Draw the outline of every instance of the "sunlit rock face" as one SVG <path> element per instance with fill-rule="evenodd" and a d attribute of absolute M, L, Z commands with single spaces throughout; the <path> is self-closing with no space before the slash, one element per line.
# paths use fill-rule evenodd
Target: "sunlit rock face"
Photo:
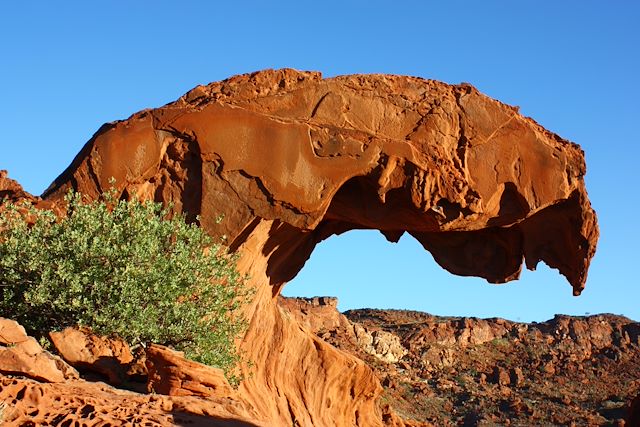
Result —
<path fill-rule="evenodd" d="M 225 236 L 227 243 L 242 255 L 240 267 L 249 274 L 257 294 L 246 312 L 251 324 L 240 346 L 250 361 L 239 395 L 264 420 L 290 425 L 380 425 L 383 417 L 376 401 L 381 388 L 371 370 L 359 360 L 338 351 L 283 314 L 274 301 L 284 284 L 298 273 L 319 241 L 354 228 L 379 229 L 390 241 L 397 241 L 405 231 L 415 237 L 442 267 L 455 274 L 479 276 L 497 284 L 518 278 L 523 264 L 533 269 L 540 260 L 562 272 L 578 295 L 584 287 L 588 268 L 598 240 L 597 220 L 586 194 L 584 154 L 578 146 L 548 131 L 513 108 L 481 94 L 470 85 L 453 85 L 412 77 L 381 75 L 356 75 L 323 79 L 319 73 L 286 69 L 243 75 L 193 89 L 175 102 L 102 127 L 42 197 L 55 204 L 70 187 L 94 197 L 110 187 L 111 177 L 122 197 L 143 197 L 171 203 L 216 236 Z"/>

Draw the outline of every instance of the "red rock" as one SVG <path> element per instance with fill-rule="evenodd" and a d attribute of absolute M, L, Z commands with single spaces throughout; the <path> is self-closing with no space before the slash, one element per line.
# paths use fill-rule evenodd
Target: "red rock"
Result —
<path fill-rule="evenodd" d="M 8 178 L 8 172 L 5 170 L 0 170 L 0 205 L 5 202 L 11 202 L 15 203 L 23 200 L 30 201 L 34 201 L 37 199 L 24 190 L 19 183 L 12 179 Z"/>
<path fill-rule="evenodd" d="M 521 386 L 524 382 L 525 378 L 522 370 L 519 366 L 510 370 L 510 377 L 511 383 L 515 386 Z"/>
<path fill-rule="evenodd" d="M 52 342 L 63 359 L 75 367 L 88 369 L 108 377 L 109 383 L 117 385 L 122 383 L 126 378 L 128 367 L 133 361 L 133 357 L 128 345 L 122 339 L 105 337 L 95 335 L 87 328 L 67 328 L 62 331 L 49 333 Z"/>
<path fill-rule="evenodd" d="M 45 351 L 34 338 L 28 336 L 22 326 L 12 320 L 0 318 L 0 372 L 4 374 L 21 375 L 41 381 L 52 382 L 63 382 L 69 379 L 78 379 L 78 373 L 59 358 Z"/>
<path fill-rule="evenodd" d="M 149 392 L 175 396 L 224 397 L 234 397 L 235 392 L 226 379 L 222 370 L 198 363 L 185 358 L 183 353 L 169 349 L 168 347 L 153 344 L 146 347 L 146 361 L 148 372 L 148 381 L 147 386 Z"/>
<path fill-rule="evenodd" d="M 494 369 L 493 374 L 493 382 L 499 385 L 504 386 L 510 385 L 511 381 L 511 379 L 508 371 L 501 367 L 496 366 Z"/>
<path fill-rule="evenodd" d="M 320 74 L 290 70 L 268 70 L 196 88 L 175 102 L 102 127 L 43 196 L 50 203 L 59 203 L 69 187 L 94 197 L 109 187 L 112 176 L 122 196 L 137 196 L 171 203 L 190 218 L 200 215 L 202 226 L 215 236 L 227 236 L 232 249 L 241 253 L 240 268 L 251 277 L 250 285 L 256 288 L 254 302 L 245 310 L 250 326 L 240 346 L 254 367 L 245 366 L 246 378 L 239 391 L 261 417 L 283 425 L 380 425 L 382 421 L 377 401 L 381 388 L 369 367 L 323 342 L 278 310 L 275 300 L 285 283 L 297 274 L 319 241 L 354 228 L 374 228 L 394 242 L 406 231 L 430 251 L 439 264 L 454 274 L 479 276 L 497 284 L 517 278 L 524 262 L 531 270 L 542 260 L 566 276 L 576 295 L 582 291 L 598 237 L 597 219 L 587 197 L 584 181 L 586 170 L 582 149 L 518 114 L 517 109 L 486 97 L 469 85 L 454 86 L 418 78 L 378 75 L 350 76 L 322 79 Z M 484 340 L 488 336 L 483 331 L 467 339 Z"/>
<path fill-rule="evenodd" d="M 553 362 L 551 361 L 548 362 L 543 365 L 543 370 L 546 374 L 551 375 L 555 374 L 556 372 L 556 368 Z"/>
<path fill-rule="evenodd" d="M 273 285 L 281 285 L 296 274 L 319 240 L 355 227 L 377 228 L 394 241 L 404 230 L 417 238 L 442 266 L 456 274 L 481 276 L 495 283 L 518 278 L 523 258 L 530 269 L 543 260 L 566 276 L 577 294 L 582 290 L 598 236 L 597 220 L 586 196 L 584 155 L 578 146 L 542 128 L 532 120 L 519 115 L 517 109 L 488 98 L 469 85 L 454 86 L 419 78 L 377 75 L 337 77 L 323 80 L 320 74 L 290 70 L 269 70 L 199 87 L 168 106 L 135 114 L 127 120 L 104 126 L 45 194 L 48 199 L 60 199 L 70 186 L 95 197 L 115 178 L 120 191 L 177 203 L 177 209 L 202 216 L 202 224 L 214 234 L 226 234 L 234 247 L 240 246 L 260 220 L 276 220 L 264 248 L 281 249 L 269 251 L 270 268 L 267 273 Z M 227 220 L 219 224 L 215 220 L 222 212 Z"/>
<path fill-rule="evenodd" d="M 387 404 L 382 406 L 382 420 L 383 424 L 387 427 L 433 427 L 434 424 L 427 422 L 423 422 L 408 420 L 403 419 L 396 414 L 393 410 L 390 405 Z"/>
<path fill-rule="evenodd" d="M 481 373 L 479 377 L 479 382 L 481 385 L 485 385 L 486 384 L 487 376 L 485 373 Z"/>

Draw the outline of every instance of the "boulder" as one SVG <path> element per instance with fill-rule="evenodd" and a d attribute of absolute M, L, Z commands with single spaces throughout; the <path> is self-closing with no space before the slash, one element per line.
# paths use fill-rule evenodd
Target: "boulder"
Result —
<path fill-rule="evenodd" d="M 29 337 L 22 326 L 10 319 L 0 318 L 0 373 L 29 377 L 38 381 L 53 382 L 65 382 L 66 380 L 79 378 L 78 373 L 61 359 L 44 350 L 33 337 Z"/>
<path fill-rule="evenodd" d="M 510 369 L 510 377 L 511 383 L 515 386 L 522 386 L 525 380 L 525 377 L 522 368 L 518 367 L 517 367 Z"/>
<path fill-rule="evenodd" d="M 120 338 L 99 336 L 93 333 L 87 328 L 73 328 L 69 327 L 61 331 L 49 333 L 49 335 L 54 346 L 63 359 L 76 368 L 88 369 L 106 376 L 111 384 L 118 385 L 124 382 L 129 365 L 133 362 L 134 358 L 126 342 Z"/>
<path fill-rule="evenodd" d="M 493 371 L 493 382 L 496 384 L 503 386 L 507 386 L 511 384 L 511 376 L 510 376 L 508 371 L 502 367 L 496 366 Z"/>
<path fill-rule="evenodd" d="M 398 363 L 407 352 L 407 349 L 403 347 L 398 336 L 392 333 L 381 330 L 370 330 L 358 324 L 353 324 L 351 328 L 357 344 L 363 350 L 367 353 L 386 363 Z"/>
<path fill-rule="evenodd" d="M 146 363 L 148 371 L 148 378 L 147 387 L 149 392 L 173 396 L 223 397 L 232 397 L 236 394 L 224 375 L 224 371 L 185 358 L 183 352 L 178 352 L 162 345 L 151 344 L 146 349 Z"/>

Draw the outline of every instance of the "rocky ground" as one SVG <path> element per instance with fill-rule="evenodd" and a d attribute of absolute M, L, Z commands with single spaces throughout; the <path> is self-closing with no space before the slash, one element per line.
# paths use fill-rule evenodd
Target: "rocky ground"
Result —
<path fill-rule="evenodd" d="M 384 388 L 380 414 L 384 425 L 398 427 L 519 425 L 640 426 L 640 324 L 620 316 L 602 315 L 583 317 L 557 316 L 548 322 L 525 324 L 498 319 L 448 318 L 410 311 L 361 309 L 340 313 L 337 309 L 337 299 L 325 297 L 308 299 L 278 297 L 278 305 L 281 313 L 324 341 L 366 362 Z M 89 330 L 72 328 L 50 334 L 50 340 L 41 341 L 50 351 L 45 350 L 14 321 L 0 318 L 0 420 L 6 425 L 182 425 L 259 426 L 261 417 L 226 380 L 219 370 L 187 360 L 179 353 L 162 346 L 150 345 L 143 351 L 131 351 L 122 340 L 95 336 Z M 324 422 L 301 422 L 294 425 L 329 425 Z"/>
<path fill-rule="evenodd" d="M 601 315 L 582 317 L 559 316 L 542 323 L 519 323 L 500 319 L 446 318 L 413 311 L 364 309 L 348 311 L 342 315 L 336 310 L 337 300 L 333 298 L 281 299 L 280 304 L 320 337 L 337 347 L 365 360 L 376 372 L 384 387 L 383 402 L 390 404 L 402 418 L 442 425 L 490 426 L 496 425 L 625 425 L 630 403 L 640 391 L 640 324 L 621 316 Z"/>
<path fill-rule="evenodd" d="M 0 318 L 0 426 L 103 426 L 143 426 L 155 427 L 175 425 L 210 426 L 237 426 L 252 427 L 264 425 L 254 421 L 255 416 L 238 401 L 235 390 L 228 383 L 220 370 L 196 363 L 184 358 L 182 354 L 162 346 L 150 345 L 143 354 L 132 354 L 126 344 L 120 340 L 96 336 L 85 330 L 69 329 L 52 335 L 48 352 L 32 337 L 27 336 L 24 328 L 13 320 Z"/>

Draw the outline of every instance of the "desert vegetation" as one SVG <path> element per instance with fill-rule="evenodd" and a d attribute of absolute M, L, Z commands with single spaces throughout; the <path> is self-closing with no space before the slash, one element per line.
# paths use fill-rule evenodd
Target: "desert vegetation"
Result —
<path fill-rule="evenodd" d="M 28 204 L 9 204 L 0 214 L 0 316 L 18 320 L 32 335 L 45 336 L 49 331 L 71 326 L 88 326 L 97 334 L 118 336 L 134 346 L 151 342 L 171 346 L 197 361 L 229 371 L 239 361 L 233 340 L 243 331 L 244 323 L 236 310 L 248 297 L 243 278 L 236 269 L 236 259 L 195 224 L 188 224 L 182 215 L 170 213 L 169 209 L 150 201 L 118 200 L 113 189 L 95 201 L 85 201 L 80 193 L 68 192 L 63 213 L 58 216 L 53 211 L 37 209 Z"/>

